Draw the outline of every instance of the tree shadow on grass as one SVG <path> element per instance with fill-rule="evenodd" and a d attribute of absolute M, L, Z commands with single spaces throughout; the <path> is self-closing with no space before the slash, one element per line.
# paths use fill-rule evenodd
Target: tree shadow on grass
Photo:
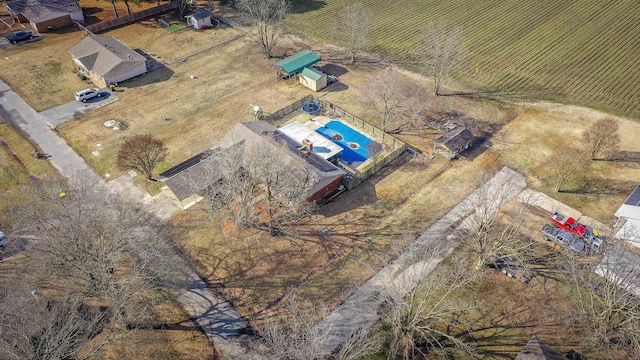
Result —
<path fill-rule="evenodd" d="M 318 10 L 326 6 L 326 0 L 297 0 L 299 1 L 294 1 L 290 13 L 295 14 L 301 14 L 307 12 Z"/>
<path fill-rule="evenodd" d="M 486 99 L 493 100 L 503 100 L 507 99 L 512 100 L 527 100 L 533 98 L 547 98 L 551 96 L 557 96 L 561 93 L 556 89 L 539 86 L 533 86 L 524 88 L 514 89 L 507 87 L 497 87 L 492 89 L 488 89 L 468 92 L 463 92 L 439 93 L 438 96 L 451 96 Z"/>
<path fill-rule="evenodd" d="M 478 352 L 483 355 L 497 358 L 512 359 L 514 355 L 521 351 L 528 340 L 528 336 L 537 335 L 552 347 L 557 347 L 558 340 L 556 333 L 559 329 L 565 328 L 570 314 L 554 315 L 553 307 L 549 307 L 552 311 L 548 313 L 532 306 L 526 301 L 508 309 L 501 303 L 487 303 L 485 308 L 481 312 L 481 316 L 475 319 L 472 331 L 463 330 L 453 335 L 468 343 L 476 344 Z M 580 347 L 580 339 L 576 338 L 573 342 L 562 341 L 563 348 L 572 347 Z"/>
<path fill-rule="evenodd" d="M 608 158 L 598 158 L 593 161 L 600 161 L 621 162 L 631 162 L 640 163 L 640 152 L 626 151 L 616 151 L 614 155 Z"/>
<path fill-rule="evenodd" d="M 327 74 L 337 77 L 341 76 L 349 72 L 345 67 L 332 63 L 328 63 L 321 66 L 318 66 L 318 69 Z"/>
<path fill-rule="evenodd" d="M 587 179 L 582 182 L 580 186 L 572 189 L 566 189 L 558 191 L 564 193 L 591 195 L 612 195 L 627 196 L 637 185 L 637 181 L 627 181 L 614 179 L 598 178 L 594 178 L 592 179 Z"/>
<path fill-rule="evenodd" d="M 375 186 L 378 182 L 382 180 L 392 172 L 409 162 L 410 158 L 404 156 L 400 156 L 375 174 L 368 178 L 351 190 L 347 191 L 334 199 L 334 200 L 322 206 L 319 212 L 326 217 L 332 217 L 358 208 L 366 205 L 375 203 L 379 200 L 376 193 Z"/>

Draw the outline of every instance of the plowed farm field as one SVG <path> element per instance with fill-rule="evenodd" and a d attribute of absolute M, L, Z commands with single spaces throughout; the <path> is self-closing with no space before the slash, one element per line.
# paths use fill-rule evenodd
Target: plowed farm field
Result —
<path fill-rule="evenodd" d="M 587 106 L 640 119 L 640 38 L 636 33 L 640 28 L 640 2 L 596 0 L 589 1 L 453 0 L 446 1 L 432 0 L 370 0 L 362 2 L 374 13 L 369 36 L 370 50 L 398 64 L 413 70 L 420 70 L 415 51 L 420 48 L 423 29 L 431 22 L 443 23 L 447 26 L 458 28 L 464 37 L 464 64 L 455 75 L 457 83 L 484 92 L 536 99 L 548 99 Z M 288 23 L 319 41 L 340 42 L 340 35 L 334 29 L 341 18 L 343 9 L 352 0 L 297 0 Z"/>

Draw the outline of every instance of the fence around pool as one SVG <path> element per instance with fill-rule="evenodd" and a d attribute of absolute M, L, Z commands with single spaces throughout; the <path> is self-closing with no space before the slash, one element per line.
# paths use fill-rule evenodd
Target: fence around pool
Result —
<path fill-rule="evenodd" d="M 344 168 L 353 175 L 353 178 L 345 182 L 347 189 L 351 189 L 361 182 L 377 172 L 405 152 L 407 148 L 406 143 L 386 133 L 381 129 L 368 123 L 345 110 L 323 99 L 319 99 L 314 95 L 308 95 L 263 118 L 264 121 L 273 122 L 295 111 L 301 111 L 304 104 L 313 103 L 320 105 L 320 109 L 319 113 L 332 119 L 336 119 L 344 122 L 372 137 L 377 141 L 386 145 L 392 149 L 387 156 L 379 158 L 374 157 L 371 161 L 366 162 L 356 171 L 347 167 Z"/>

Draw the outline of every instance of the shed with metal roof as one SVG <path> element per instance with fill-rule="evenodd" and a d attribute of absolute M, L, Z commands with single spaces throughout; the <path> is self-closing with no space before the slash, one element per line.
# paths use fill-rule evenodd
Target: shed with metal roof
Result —
<path fill-rule="evenodd" d="M 299 73 L 303 71 L 303 69 L 311 66 L 321 61 L 322 58 L 310 50 L 304 50 L 297 53 L 282 60 L 276 62 L 274 65 L 278 68 L 288 77 Z"/>

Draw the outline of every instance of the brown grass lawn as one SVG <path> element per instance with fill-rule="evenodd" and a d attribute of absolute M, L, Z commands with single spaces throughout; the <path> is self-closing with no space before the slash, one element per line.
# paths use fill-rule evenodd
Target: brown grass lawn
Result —
<path fill-rule="evenodd" d="M 165 301 L 156 308 L 155 321 L 159 324 L 166 324 L 165 329 L 138 329 L 127 333 L 125 340 L 108 345 L 103 354 L 106 359 L 139 358 L 186 359 L 213 359 L 213 347 L 204 334 L 196 326 L 188 323 L 188 315 L 175 303 Z M 7 210 L 9 206 L 18 206 L 22 202 L 31 207 L 38 206 L 33 202 L 41 199 L 29 193 L 32 189 L 28 185 L 30 179 L 53 180 L 59 176 L 48 161 L 34 158 L 31 154 L 33 147 L 20 133 L 0 119 L 0 199 L 0 229 L 10 234 L 14 228 L 12 213 Z M 18 255 L 0 262 L 0 287 L 11 286 L 12 282 L 19 280 L 21 276 L 16 270 L 22 255 Z"/>
<path fill-rule="evenodd" d="M 62 125 L 58 129 L 71 145 L 83 155 L 100 173 L 118 174 L 115 164 L 116 153 L 124 140 L 130 136 L 149 133 L 157 136 L 165 142 L 169 150 L 166 167 L 174 165 L 214 145 L 215 140 L 221 137 L 237 122 L 250 120 L 252 116 L 247 110 L 250 104 L 260 105 L 268 114 L 309 93 L 302 88 L 286 81 L 277 82 L 271 67 L 272 61 L 268 61 L 252 47 L 246 45 L 236 30 L 225 28 L 200 32 L 186 30 L 172 35 L 162 28 L 151 27 L 147 24 L 137 24 L 108 32 L 130 46 L 141 49 L 167 64 L 165 68 L 153 71 L 139 78 L 123 83 L 118 94 L 120 101 L 99 109 L 78 120 Z M 109 119 L 125 120 L 130 126 L 126 131 L 115 132 L 105 128 L 100 124 Z M 90 153 L 97 148 L 98 143 L 102 145 L 100 158 L 94 158 Z M 185 62 L 176 61 L 182 58 L 188 58 Z"/>
<path fill-rule="evenodd" d="M 166 301 L 155 307 L 155 322 L 154 329 L 134 329 L 127 333 L 125 337 L 107 345 L 100 355 L 105 359 L 176 359 L 190 359 L 195 360 L 215 358 L 215 351 L 213 346 L 206 336 L 194 323 L 189 321 L 189 315 L 177 304 Z"/>
<path fill-rule="evenodd" d="M 15 206 L 19 207 L 24 203 L 28 203 L 30 207 L 36 207 L 40 199 L 31 193 L 31 185 L 33 180 L 55 180 L 59 175 L 47 160 L 33 158 L 31 152 L 34 148 L 19 132 L 0 118 L 0 199 L 0 230 L 10 232 L 18 224 L 14 222 L 19 220 L 19 214 L 10 210 Z"/>

